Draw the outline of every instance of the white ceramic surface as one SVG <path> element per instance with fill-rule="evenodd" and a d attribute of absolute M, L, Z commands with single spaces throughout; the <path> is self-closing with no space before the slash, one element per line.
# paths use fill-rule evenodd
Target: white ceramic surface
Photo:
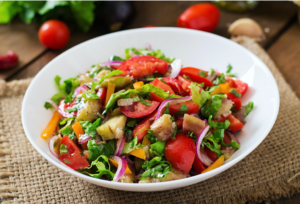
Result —
<path fill-rule="evenodd" d="M 257 147 L 264 139 L 271 129 L 276 119 L 279 108 L 279 94 L 277 85 L 271 73 L 265 64 L 253 54 L 241 46 L 231 41 L 216 35 L 204 32 L 178 28 L 143 28 L 118 32 L 98 37 L 80 44 L 66 51 L 47 64 L 38 74 L 34 79 L 27 90 L 22 106 L 22 121 L 25 132 L 30 142 L 40 154 L 53 164 L 65 171 L 91 183 L 109 188 L 130 191 L 159 191 L 178 188 L 197 183 L 212 177 L 224 171 L 243 159 Z M 43 108 L 45 101 L 57 92 L 53 79 L 58 74 L 64 79 L 86 72 L 94 64 L 107 61 L 112 54 L 124 56 L 124 49 L 129 47 L 144 48 L 148 42 L 155 49 L 160 49 L 169 57 L 181 58 L 184 66 L 194 66 L 206 70 L 213 68 L 224 73 L 229 62 L 233 67 L 233 73 L 236 73 L 239 78 L 248 83 L 249 87 L 248 92 L 241 98 L 244 105 L 250 100 L 254 102 L 255 108 L 246 119 L 247 123 L 241 132 L 237 136 L 241 143 L 241 148 L 222 166 L 209 172 L 199 175 L 179 180 L 159 183 L 143 184 L 132 184 L 112 182 L 93 178 L 79 173 L 71 169 L 63 164 L 48 151 L 48 142 L 41 139 L 40 134 L 52 116 L 52 112 Z"/>

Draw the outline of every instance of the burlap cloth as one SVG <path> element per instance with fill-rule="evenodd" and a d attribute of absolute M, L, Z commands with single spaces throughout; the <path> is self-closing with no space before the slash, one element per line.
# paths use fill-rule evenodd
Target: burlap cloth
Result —
<path fill-rule="evenodd" d="M 0 82 L 0 191 L 0 195 L 4 203 L 126 203 L 226 203 L 237 203 L 269 201 L 284 196 L 288 196 L 300 191 L 300 179 L 298 175 L 300 171 L 300 102 L 274 64 L 266 52 L 252 40 L 247 38 L 237 38 L 233 40 L 244 46 L 255 54 L 269 67 L 277 82 L 280 93 L 280 108 L 277 120 L 273 128 L 265 140 L 249 155 L 245 159 L 226 171 L 206 181 L 180 189 L 161 192 L 145 193 L 126 192 L 109 189 L 91 184 L 81 180 L 62 171 L 50 163 L 39 154 L 28 141 L 24 133 L 21 122 L 21 105 L 24 93 L 31 79 L 8 82 L 10 83 Z"/>

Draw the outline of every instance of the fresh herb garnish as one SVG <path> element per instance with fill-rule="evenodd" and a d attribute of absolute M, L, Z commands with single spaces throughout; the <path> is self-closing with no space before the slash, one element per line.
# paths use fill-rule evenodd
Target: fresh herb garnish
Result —
<path fill-rule="evenodd" d="M 210 119 L 212 119 L 212 115 L 210 115 L 209 118 L 208 123 L 212 128 L 223 129 L 227 129 L 230 125 L 231 124 L 229 120 L 226 119 L 224 122 L 215 122 Z"/>
<path fill-rule="evenodd" d="M 216 78 L 213 82 L 213 84 L 217 85 L 223 83 L 227 82 L 226 81 L 225 76 L 223 73 L 221 75 L 216 77 Z"/>
<path fill-rule="evenodd" d="M 247 105 L 245 107 L 244 117 L 246 117 L 252 110 L 254 106 L 254 103 L 250 101 L 249 101 Z"/>
<path fill-rule="evenodd" d="M 72 163 L 65 159 L 64 158 L 64 162 L 67 164 L 72 164 Z"/>
<path fill-rule="evenodd" d="M 212 95 L 214 96 L 211 96 L 211 100 L 206 103 L 203 107 L 202 110 L 202 115 L 207 117 L 211 115 L 214 116 L 216 115 L 217 111 L 221 108 L 222 104 L 222 100 L 221 100 L 220 96 L 216 95 Z"/>
<path fill-rule="evenodd" d="M 231 93 L 235 95 L 236 97 L 241 98 L 241 94 L 237 91 L 235 89 L 231 89 L 230 92 Z"/>
<path fill-rule="evenodd" d="M 66 145 L 65 144 L 61 144 L 60 147 L 60 154 L 62 155 L 63 154 L 67 154 L 68 153 L 68 149 Z"/>
<path fill-rule="evenodd" d="M 162 178 L 162 179 L 170 172 L 171 168 L 171 164 L 167 161 L 162 158 L 163 157 L 157 156 L 155 157 L 149 161 L 145 161 L 143 165 L 142 166 L 143 169 L 146 170 L 142 175 L 140 179 L 141 179 L 152 176 L 154 178 Z"/>
<path fill-rule="evenodd" d="M 45 102 L 44 106 L 47 110 L 48 109 L 54 110 L 54 108 L 52 104 L 48 102 Z"/>
<path fill-rule="evenodd" d="M 179 116 L 183 115 L 188 112 L 189 108 L 183 103 L 180 108 L 174 115 Z"/>
<path fill-rule="evenodd" d="M 199 74 L 200 76 L 205 78 L 206 76 L 206 72 L 201 70 L 200 70 Z"/>
<path fill-rule="evenodd" d="M 145 101 L 141 96 L 140 98 L 140 102 L 145 105 L 147 106 L 151 106 L 152 104 L 152 103 Z"/>

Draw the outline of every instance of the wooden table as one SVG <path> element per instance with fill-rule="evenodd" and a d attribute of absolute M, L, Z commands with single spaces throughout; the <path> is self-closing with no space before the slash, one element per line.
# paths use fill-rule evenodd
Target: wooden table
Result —
<path fill-rule="evenodd" d="M 254 19 L 261 25 L 263 29 L 268 30 L 267 37 L 261 44 L 267 51 L 275 62 L 287 81 L 300 98 L 300 85 L 298 77 L 300 76 L 300 27 L 297 21 L 297 6 L 290 2 L 260 2 L 257 8 L 253 11 L 241 14 L 228 13 L 222 11 L 220 22 L 214 33 L 229 38 L 227 31 L 228 25 L 238 18 L 245 17 L 249 17 Z M 94 26 L 90 32 L 86 33 L 73 33 L 70 41 L 67 47 L 63 50 L 55 51 L 44 48 L 38 41 L 37 33 L 39 26 L 34 24 L 26 25 L 16 20 L 9 25 L 0 25 L 0 53 L 3 54 L 10 50 L 16 51 L 20 58 L 20 62 L 18 66 L 13 69 L 8 71 L 0 72 L 0 78 L 9 81 L 16 79 L 21 79 L 35 76 L 48 62 L 65 50 L 81 42 L 106 33 L 98 26 Z M 185 9 L 191 5 L 196 4 L 196 2 L 188 2 L 135 2 L 136 16 L 126 28 L 126 29 L 142 27 L 147 25 L 164 26 L 176 26 L 176 21 L 178 17 Z M 294 204 L 299 203 L 300 198 L 300 194 L 296 194 L 290 198 L 284 198 L 271 202 L 273 204 Z"/>

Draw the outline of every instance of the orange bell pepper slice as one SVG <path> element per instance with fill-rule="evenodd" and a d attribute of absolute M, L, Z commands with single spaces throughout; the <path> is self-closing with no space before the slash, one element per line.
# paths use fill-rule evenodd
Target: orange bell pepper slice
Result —
<path fill-rule="evenodd" d="M 105 106 L 106 106 L 112 94 L 114 93 L 115 89 L 115 84 L 109 83 L 108 84 L 106 96 Z"/>
<path fill-rule="evenodd" d="M 109 158 L 109 160 L 113 166 L 118 167 L 118 163 L 114 160 L 115 159 Z M 126 167 L 125 174 L 131 174 L 132 173 L 128 166 L 128 164 Z"/>
<path fill-rule="evenodd" d="M 142 145 L 150 145 L 151 143 L 147 137 L 146 136 L 143 138 Z"/>
<path fill-rule="evenodd" d="M 80 136 L 80 135 L 85 134 L 83 129 L 80 123 L 81 122 L 76 122 L 72 127 L 77 137 L 78 140 Z M 80 145 L 82 146 L 84 150 L 88 150 L 87 146 L 87 142 L 84 143 Z"/>
<path fill-rule="evenodd" d="M 143 149 L 136 149 L 128 153 L 139 158 L 145 160 L 146 158 L 145 150 Z"/>
<path fill-rule="evenodd" d="M 203 171 L 202 170 L 201 174 L 204 173 L 205 173 L 212 170 L 217 168 L 221 166 L 224 162 L 224 155 L 223 155 L 219 157 L 216 161 Z"/>
<path fill-rule="evenodd" d="M 144 82 L 142 81 L 137 81 L 139 82 L 135 82 L 133 85 L 134 88 L 136 89 L 141 88 L 144 84 Z"/>
<path fill-rule="evenodd" d="M 47 139 L 51 137 L 53 134 L 58 124 L 60 119 L 60 115 L 58 111 L 55 111 L 53 114 L 52 118 L 51 119 L 44 130 L 42 131 L 41 136 L 43 139 Z"/>
<path fill-rule="evenodd" d="M 224 83 L 217 85 L 219 87 L 215 89 L 211 94 L 212 95 L 220 94 L 221 93 L 225 94 L 229 93 L 231 88 L 230 89 L 230 85 L 227 81 L 227 83 Z"/>

